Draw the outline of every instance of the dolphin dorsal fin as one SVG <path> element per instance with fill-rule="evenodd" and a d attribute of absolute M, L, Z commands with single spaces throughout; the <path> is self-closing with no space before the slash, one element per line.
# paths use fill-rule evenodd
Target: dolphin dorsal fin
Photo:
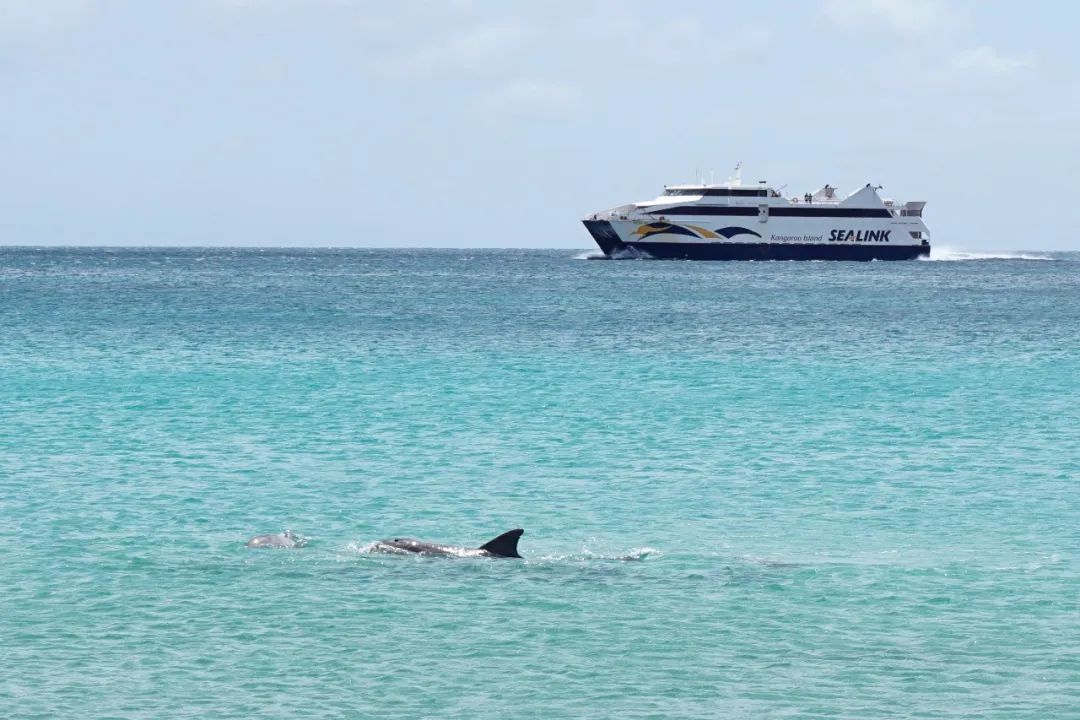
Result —
<path fill-rule="evenodd" d="M 518 541 L 524 532 L 524 529 L 515 529 L 504 533 L 484 544 L 478 549 L 486 551 L 495 556 L 514 558 L 521 558 L 517 550 Z"/>

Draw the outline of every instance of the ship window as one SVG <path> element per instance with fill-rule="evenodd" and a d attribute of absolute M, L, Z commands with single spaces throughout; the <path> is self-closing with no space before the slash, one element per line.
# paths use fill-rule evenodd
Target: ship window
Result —
<path fill-rule="evenodd" d="M 769 197 L 769 191 L 765 189 L 716 188 L 696 189 L 669 188 L 664 191 L 664 196 L 698 196 L 721 197 Z"/>
<path fill-rule="evenodd" d="M 705 195 L 709 196 L 732 197 L 768 197 L 768 189 L 745 189 L 713 188 L 705 191 Z"/>

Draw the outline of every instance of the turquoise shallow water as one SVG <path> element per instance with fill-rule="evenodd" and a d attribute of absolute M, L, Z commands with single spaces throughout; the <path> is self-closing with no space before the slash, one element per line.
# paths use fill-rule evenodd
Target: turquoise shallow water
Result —
<path fill-rule="evenodd" d="M 0 718 L 351 718 L 1080 717 L 1080 255 L 909 264 L 584 262 L 567 252 L 88 250 L 0 250 L 0 500 L 6 540 L 0 565 Z M 517 525 L 525 528 L 521 561 L 392 557 L 366 552 L 375 539 L 402 535 L 474 545 Z M 287 527 L 311 537 L 310 546 L 292 551 L 248 551 L 247 538 Z"/>

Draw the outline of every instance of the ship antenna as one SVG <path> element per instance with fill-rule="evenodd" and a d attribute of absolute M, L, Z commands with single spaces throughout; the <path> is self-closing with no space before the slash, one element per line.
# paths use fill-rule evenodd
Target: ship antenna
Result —
<path fill-rule="evenodd" d="M 730 180 L 730 182 L 733 186 L 737 187 L 741 186 L 741 169 L 742 161 L 739 161 L 734 168 L 734 172 L 733 176 Z"/>

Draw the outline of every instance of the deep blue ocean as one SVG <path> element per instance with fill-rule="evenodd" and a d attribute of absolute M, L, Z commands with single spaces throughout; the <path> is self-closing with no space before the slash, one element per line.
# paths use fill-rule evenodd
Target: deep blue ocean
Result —
<path fill-rule="evenodd" d="M 952 261 L 813 263 L 590 262 L 574 251 L 10 249 L 0 249 L 0 505 L 4 538 L 0 571 L 0 717 L 5 718 L 920 718 L 1078 718 L 1080 712 L 1080 253 L 951 257 Z M 405 535 L 473 547 L 515 526 L 525 528 L 521 560 L 401 557 L 370 552 L 375 540 Z M 252 550 L 245 540 L 289 528 L 311 539 L 303 549 Z"/>

